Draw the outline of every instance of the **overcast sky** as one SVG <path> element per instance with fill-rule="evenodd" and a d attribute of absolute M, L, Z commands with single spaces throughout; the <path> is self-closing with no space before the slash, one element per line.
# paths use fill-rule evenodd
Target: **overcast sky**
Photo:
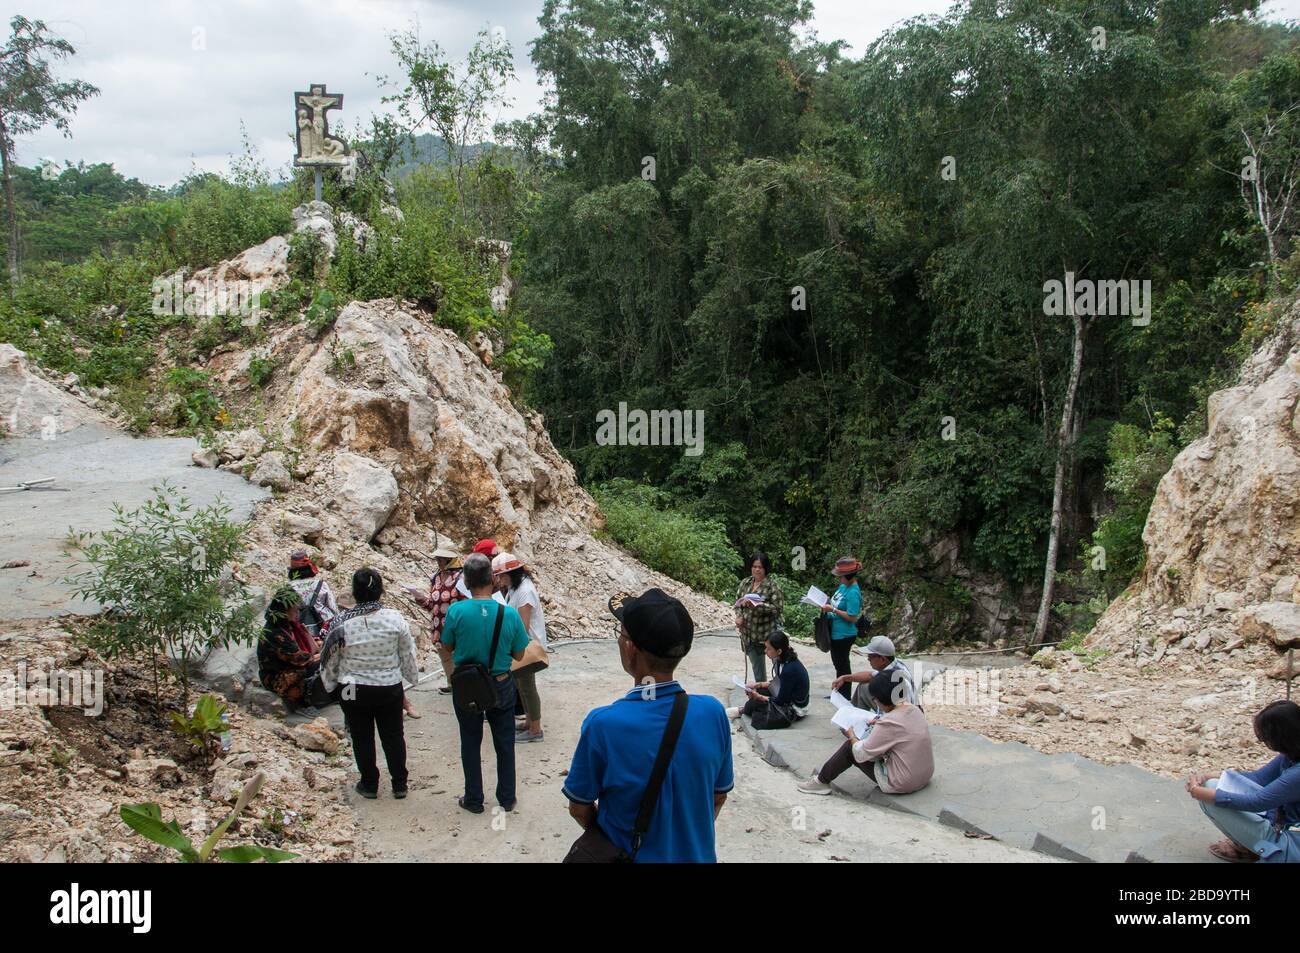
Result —
<path fill-rule="evenodd" d="M 42 0 L 21 4 L 0 0 L 5 25 L 17 13 L 40 19 L 75 46 L 77 55 L 57 68 L 59 76 L 84 79 L 98 86 L 102 94 L 83 105 L 71 124 L 71 140 L 49 129 L 18 142 L 19 162 L 32 166 L 46 159 L 111 163 L 123 173 L 157 185 L 170 185 L 194 170 L 226 171 L 232 154 L 240 151 L 240 122 L 272 172 L 286 171 L 292 154 L 293 92 L 317 81 L 345 94 L 344 108 L 329 115 L 334 129 L 364 122 L 379 108 L 382 92 L 376 77 L 394 72 L 388 34 L 418 24 L 423 39 L 438 41 L 455 59 L 464 55 L 480 28 L 500 28 L 513 48 L 518 79 L 510 91 L 514 103 L 500 118 L 523 116 L 538 109 L 541 93 L 528 53 L 543 0 L 124 0 Z M 815 0 L 814 28 L 822 39 L 846 39 L 855 55 L 893 23 L 910 16 L 947 10 L 950 0 Z M 1300 0 L 1275 0 L 1265 9 L 1275 19 L 1300 18 Z"/>

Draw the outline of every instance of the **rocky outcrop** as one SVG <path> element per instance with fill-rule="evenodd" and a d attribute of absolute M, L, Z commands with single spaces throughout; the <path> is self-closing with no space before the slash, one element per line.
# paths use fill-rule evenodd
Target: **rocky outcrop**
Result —
<path fill-rule="evenodd" d="M 109 419 L 87 405 L 88 395 L 80 388 L 75 375 L 67 375 L 57 382 L 30 364 L 25 353 L 6 343 L 0 345 L 0 429 L 10 436 L 40 437 L 50 439 L 88 423 L 107 424 Z"/>
<path fill-rule="evenodd" d="M 1258 641 L 1278 650 L 1294 645 L 1300 630 L 1300 605 L 1295 605 L 1300 562 L 1300 310 L 1295 307 L 1282 318 L 1274 335 L 1247 361 L 1235 386 L 1214 393 L 1209 400 L 1207 434 L 1184 448 L 1160 482 L 1144 531 L 1147 563 L 1139 579 L 1104 612 L 1088 641 L 1109 649 L 1125 646 L 1138 657 L 1157 661 L 1187 651 L 1234 654 L 1247 642 Z"/>

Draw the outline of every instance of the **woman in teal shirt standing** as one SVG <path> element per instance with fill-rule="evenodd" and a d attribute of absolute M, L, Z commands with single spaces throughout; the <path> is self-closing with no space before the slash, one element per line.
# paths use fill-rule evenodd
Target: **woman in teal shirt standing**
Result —
<path fill-rule="evenodd" d="M 831 573 L 840 579 L 840 584 L 829 603 L 822 607 L 822 613 L 831 613 L 831 646 L 830 653 L 837 677 L 852 674 L 850 652 L 857 634 L 857 623 L 862 611 L 861 591 L 855 578 L 862 567 L 858 560 L 845 556 L 837 561 Z M 849 684 L 845 683 L 838 690 L 846 699 L 850 698 Z"/>

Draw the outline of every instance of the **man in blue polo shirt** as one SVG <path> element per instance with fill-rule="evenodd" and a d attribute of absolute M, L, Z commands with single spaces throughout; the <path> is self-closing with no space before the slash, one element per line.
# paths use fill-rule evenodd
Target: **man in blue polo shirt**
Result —
<path fill-rule="evenodd" d="M 592 710 L 585 719 L 563 791 L 570 802 L 570 814 L 585 830 L 594 822 L 617 847 L 632 855 L 632 830 L 676 696 L 684 691 L 672 675 L 680 660 L 689 652 L 693 638 L 693 623 L 683 604 L 655 587 L 638 597 L 615 596 L 609 607 L 620 624 L 618 642 L 622 667 L 633 678 L 634 688 L 615 703 Z M 731 730 L 723 705 L 710 696 L 691 695 L 681 732 L 648 829 L 634 858 L 638 862 L 716 862 L 714 821 L 733 785 Z"/>

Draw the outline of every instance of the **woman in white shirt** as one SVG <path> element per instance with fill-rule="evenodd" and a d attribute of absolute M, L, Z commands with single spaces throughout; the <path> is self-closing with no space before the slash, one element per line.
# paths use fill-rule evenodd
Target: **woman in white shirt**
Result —
<path fill-rule="evenodd" d="M 498 591 L 505 594 L 506 604 L 515 608 L 521 617 L 530 639 L 546 649 L 547 641 L 544 614 L 539 595 L 531 574 L 523 561 L 509 553 L 500 553 L 492 561 L 494 583 Z M 522 724 L 517 723 L 516 744 L 543 740 L 544 735 L 541 722 L 541 701 L 536 685 L 536 672 L 529 670 L 515 671 L 515 681 L 525 712 Z"/>
<path fill-rule="evenodd" d="M 373 800 L 378 794 L 379 774 L 376 761 L 375 734 L 377 728 L 387 763 L 394 797 L 400 800 L 406 796 L 408 779 L 403 724 L 404 681 L 415 684 L 419 677 L 415 645 L 408 623 L 398 611 L 382 606 L 383 580 L 377 571 L 366 567 L 354 573 L 352 587 L 357 606 L 340 614 L 332 627 L 330 643 L 338 636 L 343 644 L 336 651 L 328 652 L 322 667 L 322 680 L 327 691 L 344 685 L 341 703 L 361 779 L 355 787 L 359 795 Z"/>

